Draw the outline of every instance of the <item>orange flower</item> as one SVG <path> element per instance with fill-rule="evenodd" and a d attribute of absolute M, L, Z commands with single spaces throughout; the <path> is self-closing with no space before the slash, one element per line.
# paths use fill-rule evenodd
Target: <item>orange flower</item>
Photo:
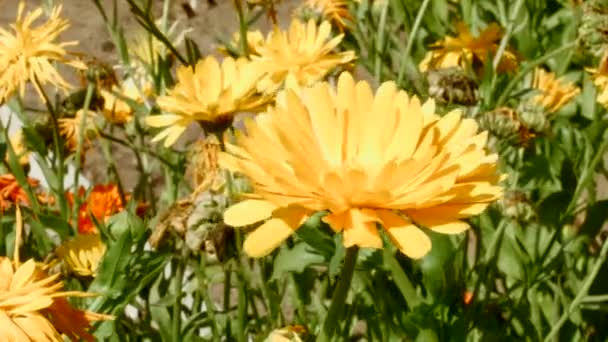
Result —
<path fill-rule="evenodd" d="M 96 233 L 96 228 L 94 222 L 91 217 L 92 214 L 97 221 L 104 222 L 111 216 L 125 209 L 122 201 L 118 187 L 114 184 L 103 185 L 99 184 L 94 186 L 90 193 L 83 202 L 78 209 L 78 232 L 84 234 Z M 75 201 L 72 193 L 67 193 L 66 196 L 69 203 L 73 208 Z M 78 196 L 82 198 L 85 197 L 85 190 L 81 187 L 79 190 Z M 128 201 L 128 197 L 124 199 Z"/>
<path fill-rule="evenodd" d="M 10 208 L 15 203 L 30 205 L 30 201 L 24 189 L 20 187 L 15 177 L 11 174 L 5 174 L 0 176 L 0 213 L 1 213 Z M 34 179 L 28 178 L 28 182 L 32 188 L 38 187 L 39 181 Z"/>

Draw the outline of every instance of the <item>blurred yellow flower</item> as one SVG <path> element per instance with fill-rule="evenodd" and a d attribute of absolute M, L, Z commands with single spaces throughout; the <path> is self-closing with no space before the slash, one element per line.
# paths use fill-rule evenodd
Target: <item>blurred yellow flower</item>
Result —
<path fill-rule="evenodd" d="M 31 153 L 26 147 L 24 141 L 23 130 L 20 129 L 9 137 L 10 143 L 18 159 L 20 165 L 28 165 Z M 8 162 L 8 153 L 5 158 Z"/>
<path fill-rule="evenodd" d="M 101 89 L 100 94 L 104 100 L 103 111 L 105 118 L 110 122 L 117 124 L 124 124 L 130 120 L 134 111 L 127 101 L 122 99 L 115 95 L 115 93 L 120 95 L 125 98 L 138 103 L 143 103 L 142 92 L 146 95 L 151 91 L 150 86 L 145 89 L 139 90 L 133 79 L 129 79 L 121 83 L 121 87 L 114 86 L 111 91 Z"/>
<path fill-rule="evenodd" d="M 50 276 L 39 266 L 32 259 L 22 264 L 5 257 L 0 257 L 0 340 L 6 341 L 64 342 L 63 334 L 73 341 L 94 341 L 95 339 L 88 331 L 91 327 L 90 321 L 110 319 L 112 317 L 76 309 L 65 298 L 72 296 L 91 296 L 87 293 L 76 291 L 62 291 L 62 283 L 58 280 L 59 274 Z"/>
<path fill-rule="evenodd" d="M 255 55 L 259 55 L 258 49 L 264 42 L 264 37 L 262 33 L 258 30 L 254 31 L 247 31 L 247 47 L 249 56 Z M 239 51 L 241 47 L 240 38 L 240 32 L 234 32 L 230 44 L 230 48 Z M 219 52 L 227 56 L 231 55 L 228 48 L 224 46 L 220 46 L 218 49 Z"/>
<path fill-rule="evenodd" d="M 454 111 L 442 117 L 436 116 L 433 100 L 423 104 L 415 97 L 410 97 L 392 82 L 384 82 L 374 95 L 368 83 L 354 81 L 350 74 L 344 73 L 339 77 L 336 91 L 326 81 L 300 90 L 299 95 L 289 89 L 277 101 L 277 105 L 246 124 L 246 133 L 237 138 L 237 145 L 227 144 L 227 153 L 220 154 L 220 165 L 251 178 L 254 193 L 245 200 L 230 207 L 224 214 L 225 223 L 238 227 L 266 221 L 245 238 L 244 249 L 250 256 L 261 257 L 275 249 L 286 239 L 314 212 L 326 210 L 330 213 L 322 219 L 336 232 L 343 232 L 344 246 L 381 248 L 383 243 L 375 224 L 381 223 L 394 244 L 406 255 L 413 258 L 423 257 L 431 248 L 431 241 L 419 225 L 440 233 L 455 234 L 468 230 L 469 225 L 461 219 L 478 214 L 501 195 L 500 178 L 496 173 L 497 155 L 485 152 L 487 132 L 477 133 L 478 127 L 473 119 L 463 119 L 460 112 Z"/>
<path fill-rule="evenodd" d="M 597 69 L 589 68 L 585 69 L 592 74 L 593 81 L 598 91 L 596 101 L 603 106 L 608 108 L 608 51 L 602 58 Z"/>
<path fill-rule="evenodd" d="M 329 72 L 337 66 L 348 63 L 355 59 L 355 51 L 348 51 L 336 53 L 331 51 L 343 40 L 343 33 L 331 39 L 331 25 L 326 20 L 318 26 L 313 20 L 303 23 L 297 20 L 293 20 L 288 32 L 284 32 L 275 27 L 274 31 L 270 33 L 263 45 L 258 48 L 259 56 L 252 56 L 252 60 L 256 62 L 260 70 L 268 74 L 261 83 L 259 88 L 266 91 L 273 91 L 279 88 L 288 77 L 293 77 L 301 85 L 309 85 L 321 79 Z"/>
<path fill-rule="evenodd" d="M 106 246 L 101 240 L 99 234 L 78 234 L 75 238 L 65 242 L 56 250 L 57 256 L 63 260 L 70 271 L 80 276 L 87 277 L 95 277 L 98 266 L 106 251 Z"/>
<path fill-rule="evenodd" d="M 97 119 L 97 115 L 93 110 L 88 110 L 85 118 L 84 109 L 78 110 L 73 118 L 62 118 L 58 120 L 60 135 L 66 142 L 66 147 L 68 151 L 75 151 L 77 147 L 80 134 L 80 127 L 82 120 L 86 120 L 84 124 L 83 149 L 86 149 L 91 139 L 97 136 L 98 130 L 95 121 Z"/>
<path fill-rule="evenodd" d="M 211 56 L 197 63 L 195 67 L 181 66 L 177 71 L 177 83 L 174 88 L 168 91 L 168 95 L 159 97 L 157 103 L 166 114 L 147 117 L 145 122 L 152 127 L 167 127 L 152 140 L 157 141 L 165 139 L 165 146 L 171 146 L 191 123 L 198 122 L 209 131 L 224 129 L 232 123 L 234 115 L 238 112 L 257 111 L 270 100 L 270 97 L 261 95 L 257 92 L 256 85 L 262 75 L 257 66 L 245 59 L 236 60 L 227 56 L 220 65 L 216 59 Z"/>
<path fill-rule="evenodd" d="M 350 13 L 348 6 L 348 1 L 344 0 L 306 0 L 304 4 L 304 8 L 309 8 L 319 12 L 323 18 L 329 20 L 341 31 L 348 27 L 349 23 L 352 22 L 353 18 Z"/>
<path fill-rule="evenodd" d="M 493 62 L 487 58 L 489 54 L 491 58 L 497 51 L 502 35 L 502 29 L 498 24 L 493 23 L 480 32 L 479 36 L 475 37 L 472 35 L 465 23 L 459 21 L 456 25 L 457 37 L 448 36 L 441 40 L 431 45 L 431 51 L 428 52 L 419 66 L 420 70 L 425 72 L 431 69 L 436 69 L 453 67 L 457 66 L 465 68 L 468 66 L 479 72 L 483 70 L 484 64 Z M 504 52 L 500 61 L 497 67 L 497 72 L 507 72 L 514 71 L 518 65 L 518 57 L 515 51 L 507 47 Z"/>
<path fill-rule="evenodd" d="M 52 64 L 57 62 L 79 68 L 86 68 L 82 62 L 66 57 L 65 47 L 76 45 L 76 41 L 64 42 L 55 42 L 58 36 L 69 27 L 68 21 L 60 17 L 61 6 L 53 8 L 47 21 L 41 23 L 34 28 L 33 24 L 42 16 L 42 9 L 38 8 L 24 15 L 25 1 L 20 1 L 16 21 L 11 27 L 13 32 L 0 28 L 0 84 L 0 103 L 5 102 L 17 89 L 22 97 L 25 91 L 25 87 L 28 81 L 33 83 L 40 97 L 43 98 L 42 91 L 39 87 L 48 84 L 53 85 L 65 91 L 70 88 L 69 84 L 65 81 Z"/>
<path fill-rule="evenodd" d="M 560 109 L 567 103 L 580 93 L 580 89 L 570 82 L 565 82 L 556 78 L 555 74 L 544 70 L 538 67 L 535 71 L 532 83 L 532 87 L 540 91 L 540 93 L 533 98 L 534 102 L 542 106 L 550 113 L 556 112 Z"/>

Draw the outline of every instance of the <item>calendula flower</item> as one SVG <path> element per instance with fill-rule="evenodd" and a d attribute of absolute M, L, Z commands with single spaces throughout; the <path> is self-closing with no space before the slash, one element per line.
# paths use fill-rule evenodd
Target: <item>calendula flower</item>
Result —
<path fill-rule="evenodd" d="M 540 93 L 533 98 L 534 102 L 542 106 L 550 113 L 556 112 L 560 109 L 567 103 L 580 93 L 580 89 L 572 83 L 557 79 L 554 73 L 548 72 L 542 69 L 538 68 L 535 71 L 532 83 L 532 87 L 540 91 Z"/>
<path fill-rule="evenodd" d="M 28 82 L 32 82 L 41 98 L 43 98 L 41 86 L 48 84 L 53 85 L 65 91 L 71 87 L 62 77 L 54 67 L 55 62 L 79 68 L 86 67 L 80 62 L 68 57 L 64 48 L 78 44 L 74 41 L 66 42 L 56 42 L 59 35 L 69 27 L 68 21 L 60 17 L 61 11 L 61 6 L 53 8 L 48 19 L 44 22 L 34 25 L 42 15 L 42 9 L 38 8 L 24 15 L 25 1 L 20 1 L 16 21 L 11 27 L 11 31 L 0 28 L 0 84 L 0 103 L 5 102 L 17 89 L 22 97 L 25 91 L 25 87 Z"/>
<path fill-rule="evenodd" d="M 296 326 L 289 326 L 281 329 L 277 329 L 273 330 L 270 334 L 263 342 L 303 342 L 301 335 L 305 335 L 307 332 L 306 328 L 302 326 L 294 325 Z"/>
<path fill-rule="evenodd" d="M 78 231 L 82 234 L 89 234 L 98 232 L 91 216 L 92 214 L 98 222 L 103 223 L 111 216 L 125 209 L 117 185 L 113 184 L 101 185 L 99 184 L 94 186 L 89 195 L 85 198 L 85 192 L 84 188 L 79 189 L 78 197 L 84 198 L 78 210 Z M 75 202 L 73 194 L 69 193 L 65 195 L 73 208 Z M 124 200 L 128 201 L 128 197 Z"/>
<path fill-rule="evenodd" d="M 87 148 L 90 143 L 91 139 L 95 138 L 98 134 L 97 126 L 96 126 L 95 121 L 97 118 L 97 114 L 91 110 L 86 111 L 86 117 L 84 109 L 78 110 L 73 118 L 64 117 L 58 120 L 60 135 L 65 140 L 66 148 L 70 151 L 75 151 L 78 145 L 78 142 L 80 138 L 80 127 L 82 120 L 86 120 L 84 124 L 83 148 Z"/>
<path fill-rule="evenodd" d="M 197 122 L 210 131 L 222 130 L 231 124 L 236 113 L 241 112 L 256 111 L 271 100 L 270 96 L 261 95 L 257 92 L 256 85 L 262 75 L 257 66 L 245 59 L 234 59 L 226 56 L 221 65 L 213 56 L 197 62 L 196 67 L 182 66 L 177 69 L 177 83 L 174 88 L 169 90 L 167 95 L 159 97 L 157 101 L 159 106 L 166 114 L 147 117 L 145 122 L 151 127 L 164 127 L 166 128 L 153 138 L 153 142 L 165 139 L 165 146 L 171 146 L 191 123 Z"/>
<path fill-rule="evenodd" d="M 22 204 L 29 205 L 31 204 L 26 192 L 19 184 L 16 178 L 11 174 L 5 174 L 0 176 L 0 214 L 6 210 L 10 208 L 15 204 Z M 39 186 L 39 181 L 29 178 L 27 180 L 31 188 L 35 188 Z"/>
<path fill-rule="evenodd" d="M 378 222 L 395 245 L 410 258 L 421 258 L 431 249 L 431 241 L 420 227 L 447 234 L 461 233 L 470 227 L 462 219 L 479 213 L 501 195 L 500 176 L 496 175 L 496 154 L 489 155 L 485 149 L 487 132 L 477 133 L 478 126 L 473 119 L 464 119 L 458 110 L 441 117 L 435 114 L 432 99 L 423 104 L 415 97 L 410 97 L 392 82 L 384 82 L 374 94 L 367 82 L 355 82 L 348 72 L 339 77 L 336 91 L 326 81 L 300 90 L 298 94 L 290 89 L 280 95 L 275 106 L 246 124 L 246 134 L 239 136 L 236 145 L 227 144 L 227 153 L 220 154 L 220 165 L 247 176 L 251 181 L 254 191 L 250 198 L 228 208 L 224 215 L 226 224 L 238 227 L 265 221 L 247 236 L 243 249 L 251 256 L 260 257 L 269 253 L 286 239 L 312 214 L 319 211 L 329 211 L 323 219 L 335 232 L 343 232 L 343 242 L 346 247 L 356 246 L 382 248 L 382 240 L 377 228 Z"/>
<path fill-rule="evenodd" d="M 114 86 L 111 91 L 103 89 L 99 92 L 104 101 L 103 108 L 103 112 L 106 119 L 110 122 L 117 124 L 125 124 L 132 118 L 134 110 L 126 101 L 115 95 L 116 93 L 125 98 L 132 100 L 137 103 L 143 103 L 142 92 L 149 91 L 150 93 L 151 89 L 145 89 L 141 91 L 138 88 L 133 79 L 128 79 L 119 87 Z"/>
<path fill-rule="evenodd" d="M 318 12 L 325 19 L 330 20 L 341 32 L 345 29 L 353 19 L 349 11 L 348 5 L 348 1 L 344 0 L 306 0 L 304 4 L 304 9 L 308 8 Z"/>
<path fill-rule="evenodd" d="M 14 152 L 18 159 L 20 165 L 24 166 L 29 164 L 30 155 L 30 151 L 26 147 L 24 141 L 23 130 L 19 130 L 9 137 L 9 141 L 12 147 Z M 4 157 L 7 162 L 9 158 L 8 154 Z"/>
<path fill-rule="evenodd" d="M 597 69 L 589 68 L 585 69 L 592 74 L 593 81 L 598 91 L 596 101 L 605 107 L 608 107 L 608 52 L 606 52 L 601 59 L 599 65 Z"/>
<path fill-rule="evenodd" d="M 325 21 L 318 25 L 311 19 L 306 24 L 294 19 L 288 31 L 284 32 L 275 27 L 274 31 L 270 33 L 265 42 L 258 50 L 259 56 L 251 56 L 260 70 L 268 74 L 258 88 L 268 91 L 273 91 L 279 88 L 288 77 L 293 77 L 299 85 L 309 85 L 321 79 L 329 72 L 336 67 L 350 62 L 355 59 L 354 51 L 333 52 L 334 48 L 343 40 L 343 33 L 331 38 L 331 24 Z"/>
<path fill-rule="evenodd" d="M 77 309 L 67 302 L 66 297 L 74 297 L 91 296 L 87 293 L 76 291 L 62 291 L 62 283 L 58 280 L 59 274 L 50 276 L 31 259 L 21 265 L 5 257 L 0 257 L 0 341 L 64 342 L 63 334 L 73 341 L 95 341 L 94 337 L 88 332 L 91 327 L 90 321 L 111 319 L 111 317 Z"/>
<path fill-rule="evenodd" d="M 63 243 L 56 251 L 56 253 L 66 265 L 70 271 L 80 276 L 86 277 L 95 276 L 98 266 L 106 251 L 106 246 L 101 240 L 99 234 L 79 234 L 74 238 Z"/>
<path fill-rule="evenodd" d="M 458 21 L 456 28 L 458 35 L 455 37 L 448 36 L 442 40 L 431 45 L 431 51 L 429 51 L 419 66 L 420 70 L 424 72 L 430 69 L 436 69 L 453 67 L 457 66 L 465 68 L 468 66 L 479 72 L 483 70 L 483 66 L 487 63 L 492 63 L 492 59 L 488 60 L 488 55 L 493 58 L 497 51 L 502 35 L 502 28 L 496 23 L 491 24 L 476 37 L 472 35 L 465 23 Z M 518 57 L 513 49 L 506 47 L 497 68 L 497 72 L 509 72 L 515 70 L 518 65 Z"/>

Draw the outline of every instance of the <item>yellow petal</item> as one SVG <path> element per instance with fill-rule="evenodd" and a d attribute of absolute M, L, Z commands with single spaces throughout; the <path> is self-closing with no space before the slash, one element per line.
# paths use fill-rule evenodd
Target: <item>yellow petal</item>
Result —
<path fill-rule="evenodd" d="M 295 231 L 286 222 L 280 219 L 273 218 L 263 224 L 247 236 L 243 246 L 244 250 L 249 256 L 258 258 L 269 254 L 288 238 Z"/>
<path fill-rule="evenodd" d="M 251 200 L 245 200 L 229 207 L 224 213 L 224 222 L 229 225 L 235 227 L 240 227 L 249 225 L 266 219 L 270 217 L 277 206 L 267 201 L 249 199 Z"/>
<path fill-rule="evenodd" d="M 382 246 L 382 241 L 377 230 L 376 223 L 378 219 L 372 210 L 367 210 L 351 209 L 348 213 L 347 224 L 344 228 L 344 241 L 343 239 L 344 246 L 348 248 L 355 245 L 360 247 L 381 248 Z"/>
<path fill-rule="evenodd" d="M 409 221 L 394 213 L 388 210 L 378 211 L 378 215 L 382 222 L 384 227 L 392 241 L 399 250 L 410 258 L 417 259 L 424 257 L 431 249 L 432 245 L 429 237 L 424 232 Z"/>

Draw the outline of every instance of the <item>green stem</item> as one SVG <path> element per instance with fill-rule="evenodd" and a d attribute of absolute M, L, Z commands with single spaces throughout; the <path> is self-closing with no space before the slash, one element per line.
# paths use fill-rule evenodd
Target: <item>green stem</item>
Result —
<path fill-rule="evenodd" d="M 54 171 L 57 176 L 57 181 L 56 196 L 61 214 L 62 218 L 68 222 L 68 210 L 66 200 L 64 193 L 64 179 L 65 173 L 62 146 L 60 143 L 60 134 L 57 114 L 50 101 L 42 85 L 36 77 L 34 77 L 33 81 L 42 94 L 45 105 L 51 117 L 53 142 L 55 150 L 54 161 Z"/>
<path fill-rule="evenodd" d="M 238 285 L 238 304 L 237 319 L 236 323 L 237 327 L 237 342 L 246 342 L 247 340 L 246 330 L 247 324 L 247 310 L 248 306 L 247 293 L 246 289 L 244 276 L 241 274 L 239 274 Z"/>
<path fill-rule="evenodd" d="M 380 20 L 377 32 L 377 37 L 375 50 L 375 60 L 374 73 L 375 79 L 379 82 L 381 81 L 381 77 L 382 57 L 384 51 L 385 43 L 385 36 L 386 30 L 385 30 L 387 14 L 388 14 L 388 9 L 390 5 L 387 0 L 383 8 L 381 13 Z"/>
<path fill-rule="evenodd" d="M 320 333 L 317 339 L 317 342 L 330 342 L 334 336 L 338 323 L 343 311 L 354 272 L 359 248 L 355 246 L 347 249 L 343 268 L 340 275 L 340 278 L 332 296 L 331 303 Z"/>
<path fill-rule="evenodd" d="M 183 285 L 185 269 L 186 265 L 186 261 L 188 254 L 187 250 L 185 247 L 182 252 L 181 257 L 177 261 L 175 279 L 175 292 L 176 296 L 175 301 L 173 305 L 172 326 L 172 333 L 173 341 L 177 342 L 181 342 L 181 317 L 182 305 Z"/>
<path fill-rule="evenodd" d="M 248 23 L 245 17 L 244 10 L 242 5 L 241 0 L 234 0 L 239 22 L 240 44 L 241 51 L 243 55 L 247 58 L 249 57 L 248 48 L 247 32 L 248 28 L 247 27 Z"/>
<path fill-rule="evenodd" d="M 594 264 L 591 272 L 587 276 L 583 283 L 583 284 L 577 295 L 570 305 L 553 327 L 549 333 L 543 341 L 547 342 L 551 340 L 556 336 L 563 325 L 568 319 L 570 315 L 585 298 L 592 284 L 604 263 L 608 254 L 608 239 L 604 241 L 604 242 L 598 258 Z"/>
<path fill-rule="evenodd" d="M 413 285 L 402 268 L 395 256 L 393 252 L 388 249 L 384 249 L 384 261 L 390 270 L 393 277 L 394 281 L 407 303 L 410 309 L 417 307 L 422 302 L 417 293 Z"/>
<path fill-rule="evenodd" d="M 499 47 L 493 61 L 493 69 L 496 70 L 498 66 L 503 55 L 509 40 L 512 34 L 514 29 L 516 16 L 524 2 L 523 0 L 518 0 L 514 7 L 513 11 L 509 19 L 509 23 L 506 32 L 503 37 L 499 45 Z"/>
<path fill-rule="evenodd" d="M 86 123 L 88 116 L 89 108 L 94 90 L 94 83 L 88 82 L 87 91 L 85 97 L 83 112 L 83 116 L 78 128 L 77 143 L 75 162 L 75 167 L 73 183 L 74 191 L 74 202 L 72 210 L 72 219 L 74 230 L 78 230 L 78 217 L 80 205 L 82 200 L 78 194 L 79 190 L 79 178 L 81 166 L 81 160 L 82 156 Z"/>
<path fill-rule="evenodd" d="M 415 39 L 425 13 L 430 2 L 430 0 L 424 0 L 419 9 L 412 28 L 408 37 L 408 41 L 400 63 L 400 67 L 396 83 L 400 85 L 403 80 L 407 64 L 407 59 L 411 57 L 410 55 L 412 50 Z"/>

